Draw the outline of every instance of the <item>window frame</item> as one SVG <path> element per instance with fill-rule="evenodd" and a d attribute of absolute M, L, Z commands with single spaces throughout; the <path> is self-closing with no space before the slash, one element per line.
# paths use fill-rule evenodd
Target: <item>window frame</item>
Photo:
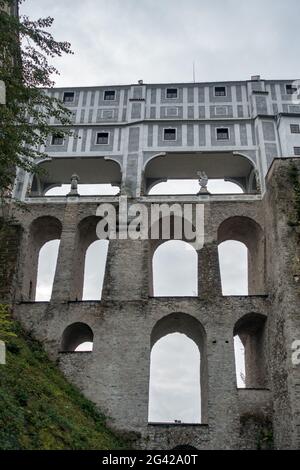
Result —
<path fill-rule="evenodd" d="M 174 106 L 175 107 L 166 107 L 165 112 L 165 116 L 168 117 L 178 117 L 179 113 L 179 108 Z M 168 114 L 168 110 L 172 110 L 170 109 L 176 110 L 176 114 Z"/>
<path fill-rule="evenodd" d="M 103 91 L 103 101 L 116 101 L 116 90 L 108 90 L 108 89 Z M 113 93 L 115 98 L 111 99 L 106 98 L 106 94 L 110 94 L 108 93 L 112 94 Z"/>
<path fill-rule="evenodd" d="M 300 156 L 300 146 L 295 146 L 294 149 L 294 155 L 296 156 Z"/>
<path fill-rule="evenodd" d="M 108 131 L 98 131 L 97 133 L 96 131 L 95 145 L 109 145 L 110 141 L 110 132 Z M 99 143 L 98 140 L 98 135 L 100 134 L 107 134 L 107 143 Z"/>
<path fill-rule="evenodd" d="M 300 124 L 290 124 L 290 128 L 291 134 L 300 134 Z M 297 130 L 292 130 L 295 129 Z"/>
<path fill-rule="evenodd" d="M 75 102 L 75 92 L 69 91 L 65 91 L 67 92 L 63 92 L 63 102 L 64 104 L 73 103 Z M 72 100 L 68 100 L 66 101 L 65 99 L 66 95 L 71 95 L 71 93 L 73 98 Z"/>
<path fill-rule="evenodd" d="M 216 140 L 219 141 L 223 142 L 230 141 L 230 128 L 228 127 L 216 127 L 215 132 L 216 136 Z M 228 138 L 226 139 L 218 138 L 218 131 L 222 131 L 220 130 L 224 131 L 226 130 L 228 134 Z"/>
<path fill-rule="evenodd" d="M 289 84 L 291 83 L 285 85 L 285 87 L 286 95 L 290 95 L 289 96 L 293 95 L 293 94 L 298 92 L 298 88 L 293 86 L 293 84 Z M 288 88 L 289 86 L 290 88 L 290 89 Z"/>
<path fill-rule="evenodd" d="M 104 119 L 111 120 L 115 118 L 114 111 L 114 109 L 102 109 L 101 112 L 101 119 Z M 104 113 L 108 113 L 106 112 L 111 112 L 111 117 L 107 118 L 108 117 L 104 117 Z"/>
<path fill-rule="evenodd" d="M 52 134 L 50 144 L 50 146 L 63 146 L 64 144 L 64 140 L 65 140 L 63 136 L 59 136 L 58 134 Z M 61 143 L 54 143 L 54 139 L 57 138 L 61 139 Z"/>
<path fill-rule="evenodd" d="M 170 88 L 166 88 L 165 93 L 165 99 L 169 100 L 173 100 L 178 99 L 179 93 L 179 89 L 175 87 L 168 87 Z M 176 90 L 176 97 L 174 96 L 172 97 L 168 96 L 168 91 L 171 90 Z"/>
<path fill-rule="evenodd" d="M 218 97 L 216 98 L 223 97 L 227 97 L 227 86 L 225 85 L 216 85 L 218 86 L 214 86 L 214 97 Z M 224 93 L 226 94 L 222 95 L 224 94 L 217 94 L 217 89 L 219 88 L 224 88 Z"/>
<path fill-rule="evenodd" d="M 166 142 L 176 142 L 177 140 L 177 128 L 169 127 L 167 128 L 163 128 L 163 141 Z M 173 139 L 166 139 L 165 137 L 166 131 L 171 131 L 169 130 L 174 131 L 175 131 L 175 138 Z"/>

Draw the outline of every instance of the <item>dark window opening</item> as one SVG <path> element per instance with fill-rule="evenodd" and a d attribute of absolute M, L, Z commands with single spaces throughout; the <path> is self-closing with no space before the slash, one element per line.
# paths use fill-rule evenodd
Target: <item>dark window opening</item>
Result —
<path fill-rule="evenodd" d="M 291 133 L 300 133 L 300 128 L 299 124 L 291 124 L 290 129 L 291 127 Z"/>
<path fill-rule="evenodd" d="M 75 93 L 73 92 L 64 92 L 63 98 L 63 102 L 65 103 L 69 103 L 74 102 Z"/>
<path fill-rule="evenodd" d="M 297 87 L 296 87 L 291 84 L 287 84 L 286 87 L 286 93 L 289 95 L 293 95 L 291 94 L 297 93 L 298 89 L 297 91 Z"/>
<path fill-rule="evenodd" d="M 106 90 L 104 93 L 104 100 L 108 101 L 112 101 L 115 100 L 115 93 L 117 93 L 113 90 Z"/>
<path fill-rule="evenodd" d="M 176 139 L 176 129 L 164 129 L 164 140 L 173 141 L 177 140 Z"/>
<path fill-rule="evenodd" d="M 216 98 L 217 96 L 219 97 L 226 96 L 226 87 L 224 86 L 217 86 L 219 87 L 215 87 L 215 94 Z"/>
<path fill-rule="evenodd" d="M 64 139 L 62 135 L 58 134 L 54 134 L 53 136 L 52 134 L 51 145 L 63 145 L 63 141 Z"/>
<path fill-rule="evenodd" d="M 300 147 L 294 147 L 294 154 L 298 156 L 300 156 Z"/>
<path fill-rule="evenodd" d="M 217 129 L 217 140 L 229 140 L 229 129 L 227 128 L 221 128 Z"/>
<path fill-rule="evenodd" d="M 178 89 L 176 88 L 167 88 L 166 93 L 166 98 L 170 99 L 174 99 L 177 98 L 178 94 Z"/>
<path fill-rule="evenodd" d="M 98 134 L 97 132 L 96 144 L 103 144 L 107 145 L 109 142 L 109 133 L 107 132 L 99 132 Z"/>

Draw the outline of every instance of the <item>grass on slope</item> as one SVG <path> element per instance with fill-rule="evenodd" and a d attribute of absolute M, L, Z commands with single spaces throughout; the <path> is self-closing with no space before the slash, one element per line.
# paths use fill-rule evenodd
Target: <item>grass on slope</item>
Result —
<path fill-rule="evenodd" d="M 0 449 L 10 450 L 17 449 L 51 450 L 58 449 L 109 449 L 107 450 L 126 448 L 126 444 L 116 437 L 105 426 L 105 419 L 97 412 L 96 408 L 91 402 L 84 398 L 78 390 L 69 384 L 55 365 L 49 359 L 39 344 L 24 334 L 18 324 L 14 324 L 13 329 L 17 336 L 7 339 L 7 365 L 0 365 Z"/>

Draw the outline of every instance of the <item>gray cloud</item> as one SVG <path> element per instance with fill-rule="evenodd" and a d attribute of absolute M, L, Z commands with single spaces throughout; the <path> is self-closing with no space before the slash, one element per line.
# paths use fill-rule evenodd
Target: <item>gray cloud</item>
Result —
<path fill-rule="evenodd" d="M 295 78 L 299 76 L 298 56 L 300 3 L 296 0 L 285 2 L 278 0 L 254 0 L 250 3 L 234 0 L 218 1 L 188 0 L 184 2 L 177 0 L 164 0 L 159 2 L 151 0 L 67 0 L 56 2 L 50 0 L 27 0 L 21 8 L 22 12 L 34 17 L 49 15 L 55 17 L 54 33 L 58 39 L 69 40 L 72 44 L 75 55 L 56 62 L 61 72 L 56 84 L 63 86 L 134 83 L 141 78 L 146 82 L 169 82 L 192 81 L 192 62 L 196 62 L 196 81 L 214 81 L 248 79 L 250 75 L 259 73 L 266 78 Z"/>

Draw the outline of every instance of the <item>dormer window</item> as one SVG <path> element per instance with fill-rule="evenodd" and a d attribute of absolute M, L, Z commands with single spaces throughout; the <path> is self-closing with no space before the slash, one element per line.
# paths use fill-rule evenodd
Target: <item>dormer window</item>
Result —
<path fill-rule="evenodd" d="M 222 141 L 229 140 L 229 129 L 227 128 L 217 128 L 216 130 L 217 140 Z"/>
<path fill-rule="evenodd" d="M 66 103 L 73 103 L 75 98 L 75 93 L 73 92 L 64 92 L 63 97 L 63 102 Z"/>
<path fill-rule="evenodd" d="M 109 144 L 109 133 L 107 132 L 98 132 L 96 138 L 96 144 L 99 145 L 105 145 Z"/>
<path fill-rule="evenodd" d="M 108 90 L 104 91 L 104 100 L 107 101 L 114 101 L 116 96 L 116 94 L 115 90 Z"/>
<path fill-rule="evenodd" d="M 169 99 L 176 99 L 178 96 L 178 89 L 176 88 L 167 88 L 166 91 L 166 98 Z"/>
<path fill-rule="evenodd" d="M 226 97 L 227 93 L 226 92 L 226 87 L 224 86 L 217 86 L 214 88 L 215 96 L 216 97 Z"/>

